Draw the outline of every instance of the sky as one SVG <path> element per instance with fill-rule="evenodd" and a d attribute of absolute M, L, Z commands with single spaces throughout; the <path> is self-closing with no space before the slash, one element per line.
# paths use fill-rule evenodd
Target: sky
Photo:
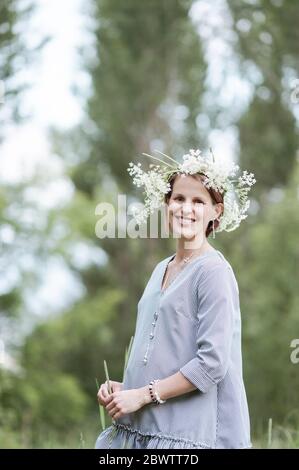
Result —
<path fill-rule="evenodd" d="M 23 178 L 24 173 L 30 175 L 38 163 L 42 162 L 51 166 L 55 158 L 51 153 L 47 132 L 48 126 L 54 126 L 62 130 L 66 130 L 79 122 L 82 117 L 82 111 L 79 100 L 72 94 L 72 86 L 76 85 L 83 89 L 89 87 L 89 77 L 80 69 L 80 57 L 77 50 L 78 46 L 87 44 L 88 35 L 85 31 L 84 17 L 81 13 L 83 6 L 82 0 L 66 0 L 62 2 L 58 0 L 34 0 L 36 10 L 29 22 L 25 24 L 25 38 L 28 46 L 36 44 L 42 37 L 50 36 L 50 41 L 38 55 L 35 61 L 24 70 L 19 71 L 19 81 L 29 84 L 29 90 L 22 95 L 21 110 L 22 114 L 31 116 L 23 125 L 17 126 L 6 121 L 5 143 L 1 150 L 1 158 L 0 179 L 11 182 L 18 181 Z"/>

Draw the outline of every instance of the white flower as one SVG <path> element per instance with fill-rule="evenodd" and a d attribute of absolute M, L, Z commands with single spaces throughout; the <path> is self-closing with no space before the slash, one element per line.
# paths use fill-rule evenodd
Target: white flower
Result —
<path fill-rule="evenodd" d="M 149 171 L 145 172 L 140 168 L 141 164 L 129 163 L 128 173 L 133 177 L 133 184 L 139 187 L 143 187 L 145 196 L 144 207 L 132 211 L 137 223 L 145 222 L 147 217 L 155 210 L 163 204 L 165 195 L 170 191 L 171 187 L 168 182 L 170 177 L 176 173 L 180 173 L 183 178 L 188 174 L 202 173 L 205 177 L 203 183 L 207 188 L 211 188 L 223 194 L 224 202 L 224 212 L 221 216 L 219 225 L 215 230 L 220 232 L 221 230 L 231 231 L 237 228 L 243 220 L 247 217 L 246 213 L 249 207 L 248 193 L 251 186 L 256 183 L 253 173 L 248 173 L 246 169 L 242 175 L 235 179 L 234 178 L 240 169 L 238 165 L 227 162 L 215 161 L 213 154 L 213 161 L 202 156 L 199 149 L 190 149 L 188 154 L 183 155 L 181 164 L 168 155 L 162 154 L 170 160 L 163 162 L 164 166 L 151 164 Z M 147 154 L 143 154 L 157 160 L 162 160 Z"/>
<path fill-rule="evenodd" d="M 243 174 L 240 178 L 239 176 L 239 184 L 240 186 L 244 186 L 246 185 L 251 186 L 256 183 L 256 181 L 253 173 L 248 174 L 247 170 L 245 170 L 244 172 L 243 170 Z"/>

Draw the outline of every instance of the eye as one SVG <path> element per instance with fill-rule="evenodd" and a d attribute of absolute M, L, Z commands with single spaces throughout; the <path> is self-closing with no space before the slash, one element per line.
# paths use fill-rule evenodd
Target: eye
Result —
<path fill-rule="evenodd" d="M 175 200 L 181 200 L 184 198 L 182 196 L 179 196 L 175 197 Z"/>
<path fill-rule="evenodd" d="M 198 200 L 195 201 L 195 202 L 200 204 L 204 204 L 204 202 L 198 199 Z"/>

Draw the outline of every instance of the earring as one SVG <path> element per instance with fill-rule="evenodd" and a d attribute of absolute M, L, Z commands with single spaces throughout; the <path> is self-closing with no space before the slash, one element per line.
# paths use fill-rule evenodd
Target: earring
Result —
<path fill-rule="evenodd" d="M 213 239 L 215 239 L 215 231 L 214 222 L 214 218 L 213 220 L 212 226 L 213 230 Z"/>

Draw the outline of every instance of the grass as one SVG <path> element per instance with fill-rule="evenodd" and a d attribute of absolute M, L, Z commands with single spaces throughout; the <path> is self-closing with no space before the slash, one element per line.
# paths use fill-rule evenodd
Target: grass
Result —
<path fill-rule="evenodd" d="M 43 428 L 35 438 L 33 442 L 27 438 L 24 442 L 24 434 L 30 437 L 30 429 L 26 429 L 14 431 L 7 429 L 0 428 L 0 448 L 11 449 L 21 449 L 25 448 L 44 449 L 93 449 L 98 431 L 98 417 L 95 416 L 88 419 L 84 422 L 84 426 L 67 432 L 50 431 Z M 276 424 L 271 417 L 266 424 L 264 434 L 252 436 L 253 448 L 262 449 L 299 449 L 299 423 L 293 426 Z M 126 437 L 123 442 L 122 448 L 128 448 Z"/>
<path fill-rule="evenodd" d="M 268 423 L 268 427 L 267 431 L 264 435 L 256 436 L 252 439 L 253 448 L 264 449 L 299 449 L 299 423 L 286 424 L 273 424 L 273 419 L 269 417 Z"/>
<path fill-rule="evenodd" d="M 124 382 L 124 379 L 127 366 L 133 342 L 134 337 L 132 336 L 130 340 L 129 346 L 126 348 L 125 353 L 125 358 L 124 362 L 122 382 Z M 99 403 L 99 407 L 100 421 L 103 432 L 106 428 L 106 420 L 105 416 L 106 410 L 104 406 Z M 106 378 L 108 390 L 108 393 L 111 394 L 112 392 L 109 375 L 108 368 L 106 360 L 104 360 L 104 370 Z M 110 447 L 112 442 L 117 430 L 118 429 L 114 428 L 109 435 L 109 449 Z M 127 448 L 126 437 L 125 439 L 122 448 Z M 99 390 L 99 384 L 97 378 L 94 380 L 96 380 L 97 390 Z M 112 419 L 112 423 L 115 423 L 115 420 Z"/>
<path fill-rule="evenodd" d="M 21 449 L 25 448 L 42 449 L 93 449 L 98 431 L 98 416 L 91 416 L 85 420 L 82 427 L 66 432 L 44 428 L 40 429 L 39 435 L 32 436 L 31 429 L 13 430 L 7 425 L 0 426 L 0 449 Z M 284 422 L 278 424 L 271 418 L 268 419 L 264 431 L 252 437 L 253 448 L 264 449 L 299 449 L 299 410 L 295 410 L 286 416 Z M 106 413 L 105 407 L 99 404 L 99 414 L 101 426 L 103 431 L 107 428 Z M 123 382 L 133 342 L 133 337 L 131 337 L 130 343 L 125 352 L 125 357 L 123 373 Z M 106 361 L 104 361 L 104 367 L 109 393 L 111 393 L 111 387 L 108 369 Z M 108 445 L 112 442 L 116 429 L 112 429 Z M 121 448 L 128 448 L 126 435 Z M 99 384 L 96 378 L 97 391 L 99 388 Z"/>

